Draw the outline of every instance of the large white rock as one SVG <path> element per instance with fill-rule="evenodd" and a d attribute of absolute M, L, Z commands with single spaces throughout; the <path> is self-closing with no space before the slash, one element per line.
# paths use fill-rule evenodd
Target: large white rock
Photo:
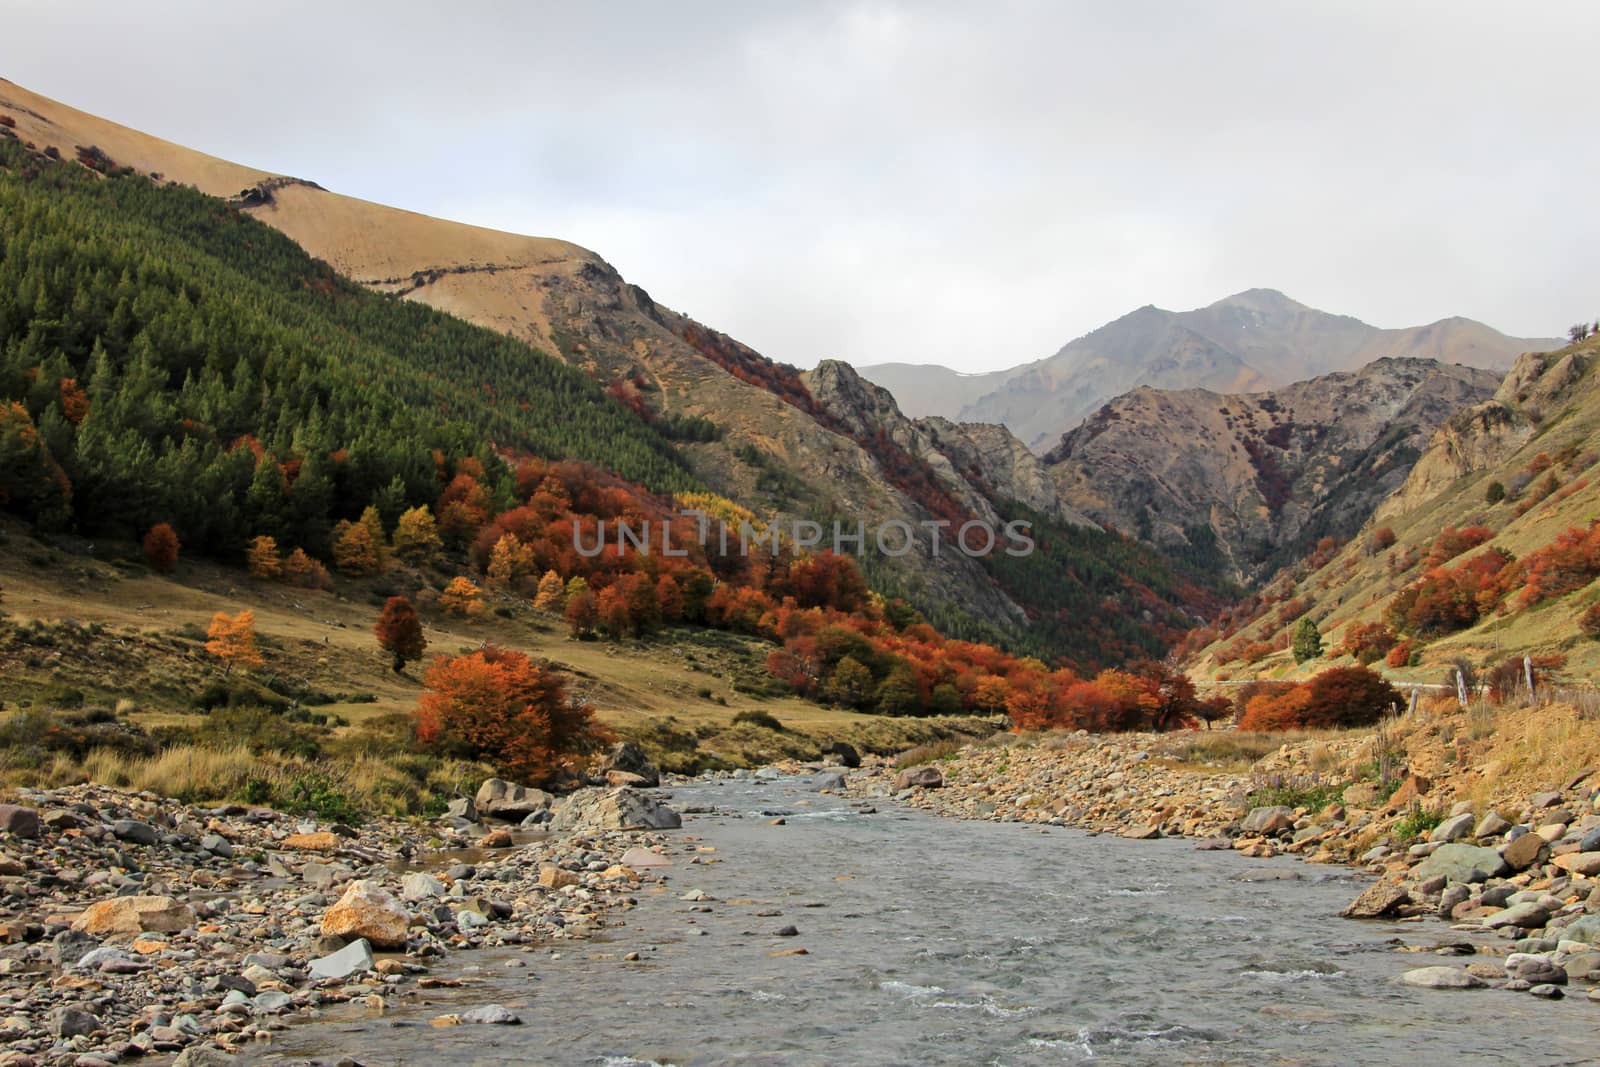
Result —
<path fill-rule="evenodd" d="M 674 811 L 650 797 L 631 788 L 586 788 L 575 792 L 559 807 L 550 825 L 551 830 L 559 832 L 658 829 L 670 829 L 681 827 L 681 817 Z"/>

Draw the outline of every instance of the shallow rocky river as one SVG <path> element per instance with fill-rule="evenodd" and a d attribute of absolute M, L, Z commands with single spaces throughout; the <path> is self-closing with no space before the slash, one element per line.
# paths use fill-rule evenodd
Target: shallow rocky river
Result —
<path fill-rule="evenodd" d="M 1137 842 L 1058 829 L 943 820 L 883 802 L 866 814 L 800 779 L 697 784 L 674 790 L 672 804 L 687 811 L 683 832 L 716 852 L 675 853 L 665 891 L 648 891 L 608 939 L 546 951 L 491 950 L 457 957 L 437 972 L 470 980 L 462 989 L 431 990 L 380 1017 L 351 1005 L 284 1033 L 255 1062 L 280 1064 L 354 1056 L 368 1064 L 908 1064 L 1279 1064 L 1532 1065 L 1595 1063 L 1597 1006 L 1580 998 L 1555 1004 L 1493 991 L 1446 992 L 1397 987 L 1392 979 L 1406 968 L 1451 960 L 1396 951 L 1401 943 L 1426 948 L 1463 939 L 1440 923 L 1358 923 L 1334 917 L 1365 883 L 1341 869 L 1199 851 L 1182 839 Z M 522 1026 L 429 1027 L 430 1018 L 488 1003 L 503 1003 L 522 1017 Z"/>

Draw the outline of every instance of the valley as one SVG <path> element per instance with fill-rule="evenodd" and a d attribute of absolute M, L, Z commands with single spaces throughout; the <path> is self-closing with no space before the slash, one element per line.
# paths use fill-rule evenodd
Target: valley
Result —
<path fill-rule="evenodd" d="M 258 1063 L 467 1062 L 1191 1062 L 1504 1063 L 1509 1051 L 1483 1019 L 1531 1034 L 1522 1063 L 1576 1063 L 1600 989 L 1600 321 L 1558 337 L 1514 337 L 1464 316 L 1387 329 L 1255 287 L 1184 312 L 1143 305 L 1037 359 L 997 349 L 977 374 L 915 361 L 915 345 L 858 366 L 819 345 L 802 370 L 661 302 L 589 247 L 421 215 L 187 148 L 0 80 L 0 1067 Z M 965 293 L 928 311 L 1004 325 L 1022 306 Z"/>

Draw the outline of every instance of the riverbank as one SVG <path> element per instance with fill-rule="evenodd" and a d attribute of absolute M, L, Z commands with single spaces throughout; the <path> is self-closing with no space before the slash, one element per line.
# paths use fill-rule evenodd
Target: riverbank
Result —
<path fill-rule="evenodd" d="M 477 799 L 498 818 L 491 821 L 465 801 L 439 822 L 381 818 L 356 826 L 302 820 L 271 809 L 245 806 L 198 807 L 95 785 L 20 793 L 0 810 L 0 1063 L 89 1066 L 175 1052 L 181 1065 L 221 1062 L 226 1053 L 263 1045 L 292 1023 L 344 1002 L 381 1015 L 398 998 L 454 982 L 430 973 L 442 958 L 464 951 L 523 945 L 556 945 L 589 938 L 634 906 L 670 839 L 660 832 L 614 829 L 653 821 L 675 826 L 677 817 L 633 790 L 585 790 L 566 800 L 552 821 L 548 795 L 491 782 Z M 510 1013 L 484 1005 L 440 1023 L 508 1022 Z"/>
<path fill-rule="evenodd" d="M 1381 730 L 1292 739 L 1258 752 L 1259 738 L 1219 734 L 1003 736 L 908 766 L 875 761 L 848 783 L 851 794 L 863 798 L 888 794 L 940 816 L 1070 827 L 1136 839 L 1191 837 L 1199 849 L 1230 850 L 1255 859 L 1290 853 L 1313 863 L 1354 865 L 1377 878 L 1345 912 L 1350 918 L 1440 917 L 1461 932 L 1487 933 L 1501 943 L 1461 950 L 1476 957 L 1469 963 L 1415 969 L 1402 980 L 1438 988 L 1478 988 L 1491 985 L 1557 999 L 1571 992 L 1600 1002 L 1600 725 L 1579 708 L 1558 705 L 1500 712 L 1440 709 L 1403 717 Z"/>

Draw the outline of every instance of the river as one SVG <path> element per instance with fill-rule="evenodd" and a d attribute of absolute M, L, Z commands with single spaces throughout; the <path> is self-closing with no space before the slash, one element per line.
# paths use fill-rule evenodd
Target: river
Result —
<path fill-rule="evenodd" d="M 1542 1065 L 1594 1063 L 1600 1007 L 1578 996 L 1557 1004 L 1499 991 L 1441 992 L 1399 987 L 1392 980 L 1406 968 L 1459 961 L 1397 950 L 1401 944 L 1429 948 L 1463 938 L 1440 923 L 1356 923 L 1334 917 L 1365 883 L 1344 869 L 1197 851 L 1184 839 L 1137 842 L 1055 828 L 945 820 L 883 802 L 868 815 L 800 780 L 707 782 L 673 790 L 673 804 L 690 812 L 665 890 L 645 891 L 608 939 L 522 952 L 495 950 L 455 955 L 438 972 L 473 980 L 470 988 L 429 990 L 378 1017 L 349 1006 L 287 1031 L 253 1062 L 279 1064 L 353 1056 L 370 1065 L 511 1064 L 841 1065 L 1248 1064 Z M 429 1018 L 487 1003 L 511 1006 L 525 1025 L 431 1028 Z M 681 899 L 696 889 L 713 898 L 700 904 Z"/>

